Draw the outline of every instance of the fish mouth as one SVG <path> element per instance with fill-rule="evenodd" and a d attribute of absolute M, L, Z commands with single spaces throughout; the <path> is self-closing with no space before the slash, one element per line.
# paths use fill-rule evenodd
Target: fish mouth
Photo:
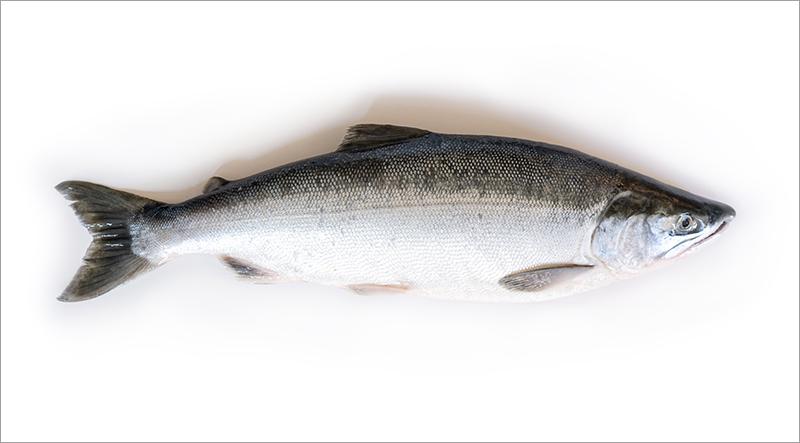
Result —
<path fill-rule="evenodd" d="M 710 234 L 693 245 L 687 249 L 692 249 L 704 243 L 721 233 L 729 224 L 729 220 L 725 220 Z"/>
<path fill-rule="evenodd" d="M 707 242 L 713 238 L 717 238 L 722 231 L 726 229 L 730 222 L 732 217 L 726 219 L 719 224 L 714 231 L 700 240 L 694 243 L 682 251 L 674 255 L 672 258 L 676 258 L 695 251 L 699 246 Z M 682 246 L 685 242 L 672 248 L 670 251 L 674 250 Z"/>

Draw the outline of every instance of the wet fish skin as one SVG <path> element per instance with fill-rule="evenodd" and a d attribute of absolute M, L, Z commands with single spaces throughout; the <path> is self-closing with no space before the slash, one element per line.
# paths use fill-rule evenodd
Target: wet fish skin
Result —
<path fill-rule="evenodd" d="M 92 274 L 92 260 L 98 232 L 82 267 L 60 299 L 71 302 L 95 297 L 133 276 L 186 253 L 218 255 L 241 276 L 258 282 L 305 281 L 355 288 L 386 289 L 445 298 L 515 302 L 541 300 L 576 293 L 633 275 L 706 240 L 735 215 L 729 206 L 700 197 L 574 150 L 538 142 L 500 137 L 443 134 L 387 125 L 359 125 L 350 130 L 339 150 L 232 181 L 212 177 L 205 194 L 173 205 L 135 198 L 136 206 L 115 217 L 114 232 L 127 230 L 129 241 L 110 249 L 136 264 L 134 272 L 121 273 L 114 261 L 102 262 Z M 87 195 L 122 195 L 117 191 L 87 192 L 80 189 L 100 185 L 66 182 L 58 187 L 75 202 L 76 211 L 91 228 L 96 214 L 107 214 L 118 199 L 96 211 L 84 202 Z M 676 232 L 676 222 L 684 223 L 690 216 L 693 232 Z M 90 282 L 121 275 L 125 276 L 102 286 Z"/>

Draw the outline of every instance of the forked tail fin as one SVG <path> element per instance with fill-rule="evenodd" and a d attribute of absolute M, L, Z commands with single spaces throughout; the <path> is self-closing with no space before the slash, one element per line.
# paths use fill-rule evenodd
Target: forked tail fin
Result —
<path fill-rule="evenodd" d="M 159 202 L 92 183 L 77 181 L 66 181 L 57 185 L 56 189 L 72 202 L 72 207 L 82 223 L 94 237 L 86 252 L 81 266 L 70 283 L 58 299 L 67 302 L 83 301 L 102 295 L 119 285 L 156 266 L 145 258 L 137 255 L 132 250 L 132 237 L 130 226 L 132 219 L 146 207 L 164 204 Z"/>

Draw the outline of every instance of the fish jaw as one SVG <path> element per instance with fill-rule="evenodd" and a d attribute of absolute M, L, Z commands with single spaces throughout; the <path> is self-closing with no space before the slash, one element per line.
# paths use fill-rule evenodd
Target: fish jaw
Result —
<path fill-rule="evenodd" d="M 664 259 L 668 260 L 684 256 L 695 253 L 699 249 L 701 245 L 706 245 L 720 237 L 720 234 L 728 228 L 736 216 L 735 210 L 730 206 L 723 203 L 713 202 L 712 212 L 714 215 L 713 225 L 708 228 L 705 234 L 686 242 L 687 244 L 682 243 L 669 251 L 664 255 Z"/>

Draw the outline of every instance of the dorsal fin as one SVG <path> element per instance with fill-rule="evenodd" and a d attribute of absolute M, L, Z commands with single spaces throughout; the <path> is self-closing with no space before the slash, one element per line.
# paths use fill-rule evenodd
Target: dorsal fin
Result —
<path fill-rule="evenodd" d="M 203 194 L 205 194 L 213 191 L 224 185 L 229 183 L 230 181 L 221 177 L 213 176 L 208 180 L 204 186 L 203 190 Z"/>
<path fill-rule="evenodd" d="M 363 151 L 396 144 L 409 140 L 421 137 L 431 133 L 428 131 L 416 128 L 381 124 L 359 124 L 353 126 L 348 129 L 337 151 L 338 152 L 350 152 Z"/>

